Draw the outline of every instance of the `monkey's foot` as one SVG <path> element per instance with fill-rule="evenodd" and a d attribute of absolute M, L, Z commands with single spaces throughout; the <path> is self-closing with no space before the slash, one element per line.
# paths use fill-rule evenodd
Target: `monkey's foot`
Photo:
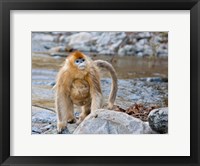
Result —
<path fill-rule="evenodd" d="M 65 127 L 66 127 L 66 123 L 64 122 L 58 122 L 57 125 L 57 133 L 60 134 L 61 134 Z"/>
<path fill-rule="evenodd" d="M 78 121 L 75 123 L 78 125 L 83 121 L 88 114 L 89 113 L 82 112 L 79 117 Z"/>
<path fill-rule="evenodd" d="M 57 134 L 62 134 L 63 129 L 57 129 Z"/>
<path fill-rule="evenodd" d="M 71 124 L 73 123 L 76 123 L 76 119 L 75 118 L 71 118 L 66 121 Z"/>
<path fill-rule="evenodd" d="M 109 103 L 108 105 L 108 109 L 111 110 L 113 109 L 114 104 L 113 103 Z"/>
<path fill-rule="evenodd" d="M 91 115 L 92 118 L 97 118 L 98 116 L 99 115 L 95 112 L 92 112 Z"/>

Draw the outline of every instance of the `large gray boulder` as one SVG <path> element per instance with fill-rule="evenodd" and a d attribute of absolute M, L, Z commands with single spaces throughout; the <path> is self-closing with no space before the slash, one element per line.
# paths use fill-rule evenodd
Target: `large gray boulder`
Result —
<path fill-rule="evenodd" d="M 148 121 L 151 128 L 155 131 L 159 133 L 165 134 L 163 133 L 168 133 L 168 109 L 166 106 L 165 108 L 161 108 L 153 110 L 152 110 L 148 116 Z"/>
<path fill-rule="evenodd" d="M 152 134 L 156 132 L 152 131 L 148 124 L 144 122 L 139 119 L 132 117 L 125 113 L 109 110 L 104 109 L 100 109 L 93 113 L 92 113 L 86 117 L 84 121 L 77 127 L 73 134 Z"/>

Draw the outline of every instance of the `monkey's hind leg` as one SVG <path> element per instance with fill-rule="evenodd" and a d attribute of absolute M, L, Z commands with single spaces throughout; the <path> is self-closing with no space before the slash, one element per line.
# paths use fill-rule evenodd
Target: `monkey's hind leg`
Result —
<path fill-rule="evenodd" d="M 81 107 L 82 111 L 79 117 L 79 121 L 78 119 L 77 124 L 80 124 L 85 118 L 89 113 L 90 115 L 91 109 L 91 103 L 89 103 Z"/>
<path fill-rule="evenodd" d="M 66 127 L 67 123 L 67 122 L 71 122 L 74 121 L 75 117 L 74 119 L 73 108 L 74 110 L 73 105 L 73 104 L 70 98 L 66 97 L 65 96 L 60 94 L 61 95 L 57 96 L 56 100 L 56 104 L 57 120 L 57 131 L 58 133 L 62 133 L 62 130 Z"/>

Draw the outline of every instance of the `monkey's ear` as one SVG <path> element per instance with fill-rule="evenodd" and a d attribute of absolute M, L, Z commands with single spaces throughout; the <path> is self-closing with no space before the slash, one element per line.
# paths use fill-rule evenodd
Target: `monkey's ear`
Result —
<path fill-rule="evenodd" d="M 74 52 L 79 50 L 72 48 L 68 50 L 70 51 L 68 52 Z"/>
<path fill-rule="evenodd" d="M 78 49 L 73 49 L 73 47 L 70 51 L 73 53 L 80 52 Z"/>

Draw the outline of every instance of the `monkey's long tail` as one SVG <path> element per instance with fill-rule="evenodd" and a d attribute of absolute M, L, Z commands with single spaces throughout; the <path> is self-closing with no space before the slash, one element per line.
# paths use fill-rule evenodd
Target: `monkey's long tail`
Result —
<path fill-rule="evenodd" d="M 99 68 L 103 68 L 109 71 L 112 79 L 111 91 L 110 92 L 109 99 L 109 103 L 108 108 L 111 109 L 113 108 L 114 102 L 116 98 L 118 87 L 118 85 L 117 78 L 115 70 L 111 64 L 106 61 L 100 60 L 95 60 L 94 62 Z"/>

